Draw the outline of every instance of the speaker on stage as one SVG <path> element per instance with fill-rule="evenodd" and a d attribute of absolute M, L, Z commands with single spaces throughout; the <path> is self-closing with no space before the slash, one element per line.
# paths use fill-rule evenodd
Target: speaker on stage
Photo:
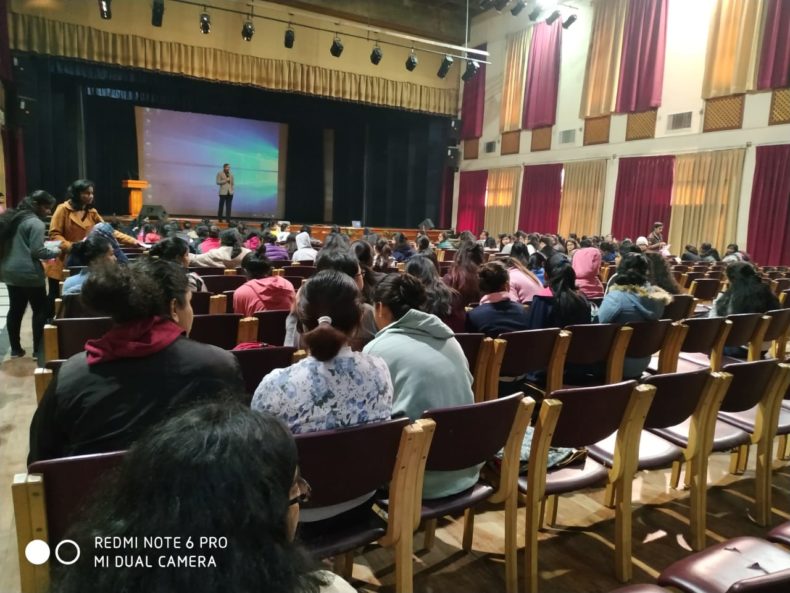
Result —
<path fill-rule="evenodd" d="M 457 171 L 459 168 L 461 157 L 460 148 L 451 146 L 446 149 L 445 162 L 445 166 Z"/>
<path fill-rule="evenodd" d="M 425 218 L 420 224 L 419 222 L 418 228 L 421 229 L 427 230 L 431 230 L 435 228 L 435 226 L 433 222 L 430 218 Z"/>
<path fill-rule="evenodd" d="M 149 205 L 143 205 L 137 218 L 138 224 L 147 217 L 150 220 L 162 220 L 166 219 L 168 215 L 163 206 L 159 205 L 151 204 Z"/>

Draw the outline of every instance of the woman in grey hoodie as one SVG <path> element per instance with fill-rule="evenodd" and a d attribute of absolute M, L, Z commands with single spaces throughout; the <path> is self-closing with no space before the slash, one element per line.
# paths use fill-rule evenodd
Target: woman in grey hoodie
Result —
<path fill-rule="evenodd" d="M 60 254 L 60 248 L 49 248 L 45 246 L 46 228 L 43 219 L 50 214 L 56 200 L 48 193 L 42 190 L 37 190 L 23 200 L 17 209 L 5 212 L 0 219 L 0 279 L 7 284 L 9 296 L 9 310 L 7 316 L 7 325 L 12 357 L 23 357 L 26 353 L 21 345 L 20 334 L 22 319 L 29 302 L 33 310 L 33 343 L 34 355 L 40 350 L 42 334 L 49 308 L 45 286 L 46 277 L 40 260 L 52 259 Z"/>

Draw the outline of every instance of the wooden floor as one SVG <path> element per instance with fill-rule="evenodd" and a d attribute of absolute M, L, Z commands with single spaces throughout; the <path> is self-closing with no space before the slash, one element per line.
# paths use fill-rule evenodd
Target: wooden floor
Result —
<path fill-rule="evenodd" d="M 542 533 L 540 544 L 540 590 L 544 593 L 592 593 L 609 591 L 620 585 L 613 577 L 614 514 L 601 505 L 603 491 L 561 497 L 558 519 L 559 527 Z M 416 535 L 415 591 L 427 593 L 484 592 L 504 591 L 503 568 L 503 510 L 495 508 L 481 509 L 476 521 L 473 552 L 467 555 L 460 550 L 462 523 L 461 519 L 444 520 L 438 529 L 435 547 L 428 553 L 421 551 L 422 534 Z M 0 593 L 19 593 L 18 564 L 10 485 L 13 474 L 24 471 L 28 445 L 28 428 L 35 406 L 32 374 L 35 365 L 31 358 L 7 360 L 7 336 L 0 335 L 0 452 Z M 668 471 L 654 471 L 639 474 L 635 483 L 633 530 L 634 582 L 652 582 L 661 570 L 688 553 L 688 496 L 686 492 L 670 490 Z M 739 535 L 763 535 L 767 530 L 753 523 L 754 494 L 753 454 L 749 470 L 744 476 L 734 477 L 727 474 L 727 455 L 714 455 L 710 465 L 708 501 L 708 543 L 712 544 Z M 372 547 L 355 560 L 353 585 L 362 591 L 393 591 L 393 556 L 390 550 Z M 773 484 L 774 524 L 790 519 L 790 465 L 776 464 Z M 30 346 L 29 321 L 26 317 L 23 326 L 23 347 Z M 0 293 L 0 328 L 6 323 Z M 524 514 L 521 510 L 518 521 L 523 531 Z M 523 536 L 520 532 L 519 544 L 523 549 Z M 519 576 L 523 579 L 523 568 L 519 565 Z"/>

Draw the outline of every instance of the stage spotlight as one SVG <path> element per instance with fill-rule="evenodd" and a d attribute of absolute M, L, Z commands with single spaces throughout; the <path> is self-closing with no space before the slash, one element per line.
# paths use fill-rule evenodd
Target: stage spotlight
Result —
<path fill-rule="evenodd" d="M 578 16 L 575 14 L 572 14 L 566 18 L 562 25 L 563 29 L 567 29 L 577 20 Z"/>
<path fill-rule="evenodd" d="M 542 11 L 541 7 L 537 4 L 535 7 L 529 15 L 529 19 L 534 22 L 535 21 L 536 21 Z"/>
<path fill-rule="evenodd" d="M 440 78 L 445 78 L 451 68 L 454 61 L 452 57 L 448 55 L 445 55 L 439 68 L 437 75 Z"/>
<path fill-rule="evenodd" d="M 200 30 L 202 34 L 209 34 L 211 29 L 211 22 L 210 15 L 206 12 L 200 13 L 199 24 Z"/>
<path fill-rule="evenodd" d="M 494 6 L 497 11 L 500 12 L 506 7 L 510 0 L 495 0 L 494 2 Z"/>
<path fill-rule="evenodd" d="M 370 55 L 370 60 L 372 64 L 377 65 L 380 63 L 383 57 L 383 53 L 380 47 L 377 44 L 373 49 Z"/>
<path fill-rule="evenodd" d="M 111 4 L 111 0 L 98 0 L 99 9 L 101 18 L 105 20 L 108 20 L 112 18 Z"/>
<path fill-rule="evenodd" d="M 466 70 L 462 76 L 462 81 L 466 82 L 470 81 L 479 72 L 480 66 L 478 62 L 473 60 L 467 60 Z"/>
<path fill-rule="evenodd" d="M 405 62 L 405 66 L 408 71 L 414 71 L 418 64 L 418 60 L 413 50 L 412 51 Z"/>
<path fill-rule="evenodd" d="M 524 0 L 518 0 L 515 5 L 511 8 L 511 15 L 516 16 L 521 13 L 521 12 L 526 6 L 526 1 Z"/>
<path fill-rule="evenodd" d="M 551 25 L 558 19 L 560 18 L 561 14 L 559 10 L 554 10 L 549 16 L 546 20 L 546 24 Z"/>
<path fill-rule="evenodd" d="M 251 41 L 255 31 L 254 23 L 250 20 L 246 20 L 242 28 L 241 34 L 244 40 L 248 42 Z"/>
<path fill-rule="evenodd" d="M 330 48 L 330 52 L 333 57 L 339 58 L 342 53 L 344 48 L 342 43 L 337 35 L 334 39 L 332 44 Z"/>
<path fill-rule="evenodd" d="M 289 24 L 289 28 L 285 31 L 284 38 L 284 46 L 289 49 L 293 48 L 295 41 L 295 32 Z"/>
<path fill-rule="evenodd" d="M 156 27 L 161 27 L 163 22 L 164 6 L 164 0 L 153 0 L 152 11 L 151 24 Z"/>

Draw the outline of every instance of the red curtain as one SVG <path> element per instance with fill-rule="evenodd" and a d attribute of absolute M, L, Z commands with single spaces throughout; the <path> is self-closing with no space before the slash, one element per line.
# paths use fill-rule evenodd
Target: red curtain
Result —
<path fill-rule="evenodd" d="M 464 83 L 461 119 L 461 127 L 460 136 L 461 140 L 480 138 L 482 133 L 484 114 L 486 64 L 480 63 L 479 70 L 472 80 Z M 474 48 L 485 51 L 487 48 L 487 43 Z"/>
<path fill-rule="evenodd" d="M 765 6 L 763 40 L 758 74 L 757 89 L 781 88 L 790 86 L 790 33 L 790 3 L 786 0 L 767 0 Z"/>
<path fill-rule="evenodd" d="M 467 230 L 471 231 L 476 235 L 482 230 L 485 214 L 485 200 L 488 171 L 473 171 L 461 172 L 460 180 L 458 206 L 456 226 L 456 231 L 461 232 Z"/>
<path fill-rule="evenodd" d="M 7 205 L 11 207 L 16 205 L 24 198 L 27 193 L 25 166 L 23 131 L 19 128 L 15 129 L 3 128 L 0 132 L 3 144 L 5 160 Z"/>
<path fill-rule="evenodd" d="M 628 5 L 623 41 L 616 106 L 616 111 L 620 113 L 639 112 L 646 111 L 661 105 L 664 68 L 667 22 L 667 8 L 668 0 L 631 0 Z"/>
<path fill-rule="evenodd" d="M 761 146 L 756 148 L 756 163 L 750 208 L 747 249 L 754 261 L 762 265 L 783 265 L 790 264 L 790 191 L 790 144 L 773 146 Z"/>
<path fill-rule="evenodd" d="M 530 129 L 555 125 L 561 55 L 561 40 L 562 32 L 561 19 L 557 19 L 551 26 L 544 22 L 534 25 L 528 59 L 528 64 L 522 120 L 522 129 Z"/>
<path fill-rule="evenodd" d="M 619 162 L 612 226 L 612 234 L 619 240 L 628 237 L 634 240 L 639 236 L 646 236 L 651 232 L 653 222 L 664 222 L 663 236 L 668 238 L 670 221 L 674 162 L 674 156 L 653 157 L 622 158 Z M 681 246 L 674 246 L 677 250 Z"/>
<path fill-rule="evenodd" d="M 529 166 L 524 167 L 520 210 L 518 228 L 526 232 L 557 233 L 561 195 L 563 165 L 560 163 Z"/>
<path fill-rule="evenodd" d="M 440 200 L 439 219 L 435 222 L 439 228 L 446 229 L 451 226 L 452 209 L 454 185 L 454 176 L 455 170 L 451 167 L 445 167 L 442 182 L 442 191 Z"/>

